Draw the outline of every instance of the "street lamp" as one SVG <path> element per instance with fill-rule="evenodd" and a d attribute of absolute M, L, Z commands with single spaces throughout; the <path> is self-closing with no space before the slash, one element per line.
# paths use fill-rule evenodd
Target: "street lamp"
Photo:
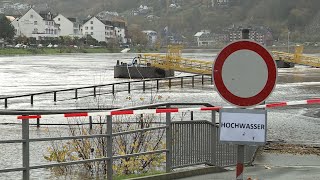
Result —
<path fill-rule="evenodd" d="M 290 40 L 289 42 L 290 35 L 290 31 L 288 31 L 288 32 L 287 36 L 288 35 L 287 40 L 288 50 L 288 54 L 290 50 L 289 48 L 289 44 Z"/>

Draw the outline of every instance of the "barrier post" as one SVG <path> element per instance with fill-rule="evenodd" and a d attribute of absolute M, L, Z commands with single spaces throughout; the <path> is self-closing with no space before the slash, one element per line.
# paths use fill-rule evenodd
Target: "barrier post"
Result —
<path fill-rule="evenodd" d="M 172 135 L 171 118 L 171 113 L 166 113 L 166 144 L 166 150 L 167 148 L 166 155 L 166 172 L 170 172 L 172 168 Z M 165 106 L 168 108 L 170 108 L 170 105 Z"/>
<path fill-rule="evenodd" d="M 25 141 L 22 144 L 22 153 L 23 157 L 22 162 L 24 170 L 23 171 L 23 180 L 29 180 L 30 176 L 30 160 L 29 143 L 29 119 L 22 119 L 22 139 Z"/>
<path fill-rule="evenodd" d="M 112 146 L 113 142 L 112 141 L 112 116 L 108 115 L 110 116 L 107 116 L 107 127 L 106 132 L 108 136 L 107 137 L 107 158 L 108 156 L 107 165 L 107 178 L 108 180 L 112 180 L 113 173 L 113 169 L 112 164 L 113 166 L 113 162 L 112 155 L 113 157 Z"/>

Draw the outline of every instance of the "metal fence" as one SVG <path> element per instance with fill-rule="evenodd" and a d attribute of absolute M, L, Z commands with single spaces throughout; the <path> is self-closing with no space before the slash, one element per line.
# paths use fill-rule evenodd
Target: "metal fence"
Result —
<path fill-rule="evenodd" d="M 172 130 L 172 167 L 177 168 L 189 166 L 193 165 L 204 164 L 217 166 L 222 167 L 232 166 L 237 164 L 237 145 L 231 144 L 221 144 L 218 139 L 218 135 L 219 129 L 218 125 L 208 121 L 182 121 L 178 122 L 171 122 Z M 249 164 L 253 161 L 254 155 L 257 149 L 257 146 L 246 146 L 245 153 L 245 163 Z"/>
<path fill-rule="evenodd" d="M 114 161 L 124 158 L 153 154 L 161 154 L 165 153 L 166 158 L 165 165 L 166 172 L 170 172 L 172 169 L 181 167 L 190 166 L 198 164 L 205 164 L 219 166 L 228 166 L 235 165 L 236 161 L 236 146 L 227 144 L 219 144 L 217 137 L 218 127 L 215 122 L 216 113 L 212 110 L 211 117 L 206 121 L 172 121 L 171 113 L 165 113 L 165 122 L 154 127 L 141 127 L 138 129 L 126 131 L 113 132 L 113 116 L 106 116 L 106 133 L 85 135 L 60 137 L 38 138 L 30 138 L 30 124 L 29 119 L 22 119 L 22 139 L 4 140 L 0 140 L 0 144 L 13 144 L 22 143 L 22 167 L 5 169 L 0 169 L 0 173 L 16 172 L 23 171 L 22 178 L 26 180 L 30 179 L 30 170 L 45 168 L 50 168 L 54 167 L 88 163 L 106 161 L 106 166 L 107 178 L 112 180 L 113 174 L 113 166 Z M 33 166 L 30 165 L 30 143 L 43 142 L 49 142 L 63 140 L 90 139 L 94 138 L 106 138 L 106 149 L 104 149 L 106 156 L 97 158 L 86 159 L 75 161 L 37 165 Z M 114 145 L 113 141 L 115 137 L 136 133 L 143 133 L 160 129 L 165 130 L 165 148 L 159 148 L 155 150 L 120 155 L 114 152 Z M 164 103 L 153 105 L 129 108 L 132 109 L 140 109 L 142 108 L 163 106 L 170 107 L 171 103 Z M 23 111 L 19 112 L 15 111 L 15 112 L 10 111 L 4 114 L 7 115 L 15 115 L 20 113 L 24 115 L 33 114 L 34 116 L 34 112 Z M 249 148 L 247 152 L 247 162 L 249 162 L 253 156 L 256 149 L 255 147 L 253 148 Z M 196 105 L 196 103 L 185 104 L 183 103 L 177 103 L 174 105 Z M 200 105 L 210 106 L 207 104 L 203 104 L 199 103 Z M 41 114 L 49 112 L 45 111 Z"/>
<path fill-rule="evenodd" d="M 89 97 L 95 97 L 101 95 L 111 94 L 113 95 L 119 92 L 129 92 L 139 90 L 144 92 L 149 89 L 154 89 L 158 90 L 164 87 L 179 87 L 183 88 L 184 86 L 191 85 L 193 88 L 201 82 L 201 85 L 214 83 L 211 76 L 203 75 L 191 75 L 187 76 L 171 77 L 163 78 L 147 79 L 126 81 L 113 83 L 96 85 L 92 86 L 88 86 L 75 88 L 64 89 L 49 91 L 33 93 L 21 95 L 16 95 L 0 97 L 0 99 L 4 104 L 4 108 L 8 108 L 10 102 L 11 100 L 12 105 L 17 98 L 21 103 L 21 98 L 30 98 L 30 105 L 33 106 L 35 102 L 36 98 L 35 97 L 47 95 L 52 95 L 52 102 L 54 102 L 73 99 L 77 99 Z M 58 98 L 58 95 L 63 97 L 65 98 Z M 65 94 L 69 93 L 67 98 Z"/>

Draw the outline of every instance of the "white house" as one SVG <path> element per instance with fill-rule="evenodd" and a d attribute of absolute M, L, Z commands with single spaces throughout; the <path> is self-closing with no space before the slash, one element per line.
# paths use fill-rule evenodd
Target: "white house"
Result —
<path fill-rule="evenodd" d="M 127 43 L 126 32 L 126 25 L 125 21 L 119 20 L 115 20 L 117 21 L 113 21 L 112 24 L 114 28 L 114 32 L 115 36 L 121 44 L 122 43 Z"/>
<path fill-rule="evenodd" d="M 95 39 L 100 42 L 105 42 L 106 40 L 106 28 L 105 24 L 98 19 L 99 18 L 93 17 L 92 17 L 82 25 L 81 31 L 84 36 L 90 35 L 91 36 Z"/>
<path fill-rule="evenodd" d="M 20 17 L 11 22 L 15 29 L 16 35 L 17 36 L 35 37 L 37 40 L 42 38 L 45 37 L 59 37 L 60 32 L 59 25 L 56 24 L 53 19 L 53 14 L 49 11 L 41 12 L 38 14 L 35 10 L 31 8 L 24 15 Z"/>
<path fill-rule="evenodd" d="M 79 38 L 81 34 L 80 31 L 80 25 L 76 20 L 75 18 L 67 18 L 61 14 L 58 14 L 54 19 L 55 23 L 59 25 L 60 29 L 60 36 L 79 36 Z"/>
<path fill-rule="evenodd" d="M 157 32 L 152 30 L 143 30 L 145 31 L 141 31 L 146 34 L 148 40 L 150 45 L 155 45 L 155 44 L 157 40 Z"/>
<path fill-rule="evenodd" d="M 90 35 L 95 39 L 100 42 L 109 42 L 111 38 L 112 39 L 116 39 L 121 43 L 125 43 L 127 42 L 126 37 L 125 22 L 119 21 L 100 20 L 96 17 L 92 17 L 83 24 L 81 28 L 81 31 L 84 36 L 89 35 Z"/>

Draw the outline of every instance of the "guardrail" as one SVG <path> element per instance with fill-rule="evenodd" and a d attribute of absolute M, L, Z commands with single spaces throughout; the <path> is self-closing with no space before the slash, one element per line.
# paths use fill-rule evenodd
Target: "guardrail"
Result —
<path fill-rule="evenodd" d="M 37 138 L 30 138 L 30 119 L 26 116 L 22 116 L 22 139 L 0 140 L 0 144 L 22 143 L 22 167 L 5 169 L 0 169 L 0 173 L 23 171 L 22 178 L 26 180 L 30 179 L 30 170 L 45 168 L 49 168 L 61 166 L 67 166 L 77 164 L 106 161 L 106 174 L 108 179 L 113 179 L 113 161 L 119 159 L 139 156 L 151 154 L 158 154 L 165 153 L 166 156 L 165 165 L 166 172 L 170 172 L 174 168 L 189 166 L 197 164 L 206 164 L 220 166 L 229 166 L 235 163 L 229 159 L 236 159 L 236 153 L 230 150 L 235 149 L 235 145 L 227 145 L 229 144 L 220 145 L 217 138 L 218 126 L 215 122 L 215 111 L 206 111 L 211 113 L 211 117 L 209 121 L 193 121 L 193 111 L 191 121 L 179 122 L 172 121 L 171 112 L 165 112 L 165 124 L 154 127 L 141 127 L 138 129 L 126 131 L 113 132 L 113 117 L 117 115 L 106 115 L 106 133 L 75 136 Z M 106 138 L 106 156 L 95 158 L 49 164 L 45 164 L 33 166 L 30 165 L 30 143 L 43 142 L 49 142 L 61 140 L 92 139 L 95 138 Z M 114 144 L 113 139 L 118 136 L 120 136 L 137 133 L 142 133 L 161 129 L 165 130 L 165 148 L 135 153 L 116 155 L 113 149 Z M 145 109 L 147 108 L 162 107 L 170 108 L 172 106 L 180 106 L 201 105 L 209 108 L 214 106 L 206 103 L 160 103 L 158 104 L 133 107 L 119 110 L 119 111 Z M 61 114 L 66 113 L 65 109 L 63 112 L 55 111 L 56 112 L 40 111 L 9 111 L 0 113 L 0 115 L 16 115 L 20 114 L 24 115 L 47 114 Z M 248 151 L 248 156 L 251 162 L 255 148 L 251 151 Z M 68 111 L 68 113 L 80 113 L 77 111 Z M 182 133 L 190 134 L 186 138 Z"/>
<path fill-rule="evenodd" d="M 196 82 L 201 82 L 201 85 L 203 85 L 207 82 L 213 83 L 211 76 L 201 75 L 190 75 L 192 76 L 169 77 L 165 78 L 149 79 L 137 80 L 120 82 L 90 86 L 81 87 L 56 90 L 32 93 L 20 95 L 8 96 L 0 97 L 0 100 L 4 100 L 4 108 L 8 108 L 9 99 L 13 99 L 25 97 L 30 97 L 30 105 L 34 105 L 34 97 L 39 95 L 52 94 L 53 96 L 53 102 L 58 102 L 57 94 L 63 92 L 74 92 L 74 97 L 71 99 L 76 99 L 88 97 L 92 96 L 95 97 L 99 95 L 109 94 L 113 95 L 118 92 L 126 92 L 131 93 L 131 91 L 138 90 L 142 90 L 144 93 L 148 89 L 154 89 L 158 90 L 162 87 L 168 87 L 170 88 L 174 86 L 179 86 L 182 88 L 187 84 L 191 84 L 193 88 Z M 79 96 L 79 91 L 87 89 L 92 89 L 91 93 L 83 96 Z M 98 88 L 107 87 L 111 87 L 110 91 L 103 93 L 98 91 Z M 123 85 L 127 85 L 127 88 L 118 90 L 116 89 L 116 85 L 118 86 Z M 156 83 L 155 88 L 151 85 L 147 88 L 147 82 Z M 132 85 L 138 83 L 142 83 L 138 88 L 134 89 Z M 195 79 L 200 78 L 202 79 Z"/>

